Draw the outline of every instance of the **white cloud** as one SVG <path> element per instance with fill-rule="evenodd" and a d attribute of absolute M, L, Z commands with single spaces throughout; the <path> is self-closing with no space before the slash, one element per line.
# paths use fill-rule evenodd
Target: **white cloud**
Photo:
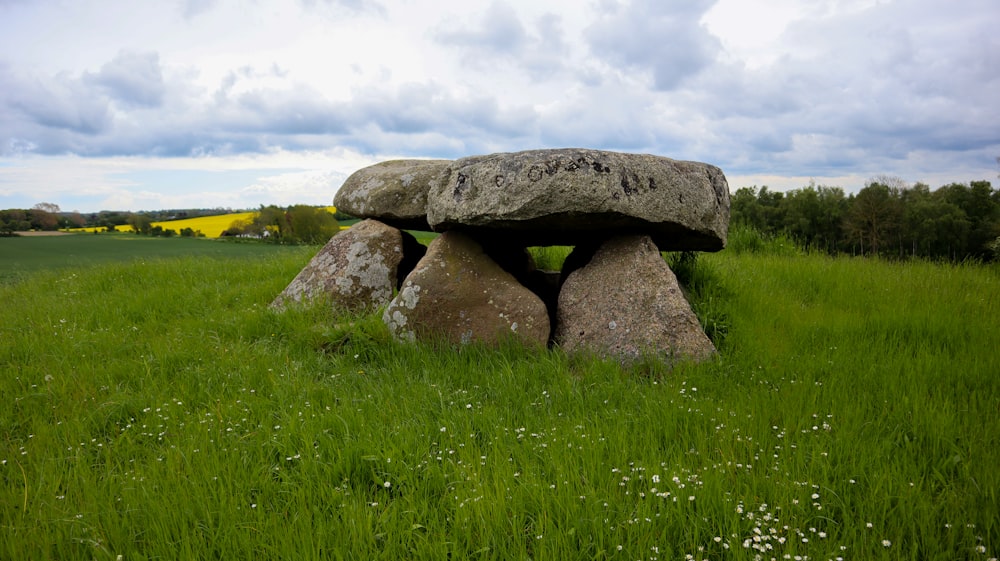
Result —
<path fill-rule="evenodd" d="M 528 37 L 517 13 L 509 3 L 498 1 L 493 1 L 476 23 L 455 26 L 453 22 L 442 26 L 436 33 L 439 41 L 471 51 L 469 57 L 503 55 L 518 55 L 525 46 Z"/>
<path fill-rule="evenodd" d="M 217 5 L 218 0 L 182 0 L 180 1 L 182 13 L 185 19 L 191 19 L 210 10 Z"/>
<path fill-rule="evenodd" d="M 606 0 L 592 3 L 501 0 L 481 4 L 444 0 L 433 5 L 402 0 L 285 0 L 263 3 L 234 0 L 176 0 L 170 3 L 82 0 L 68 4 L 43 0 L 0 4 L 0 207 L 72 181 L 46 168 L 70 168 L 95 185 L 135 204 L 196 199 L 133 173 L 126 183 L 114 170 L 125 164 L 161 171 L 190 166 L 207 171 L 245 159 L 269 163 L 253 169 L 280 170 L 201 190 L 227 204 L 251 196 L 306 195 L 328 169 L 347 174 L 356 169 L 328 154 L 355 154 L 350 163 L 373 162 L 387 155 L 455 158 L 472 154 L 544 147 L 575 146 L 653 153 L 714 163 L 736 178 L 828 178 L 850 181 L 886 172 L 915 181 L 938 176 L 952 182 L 995 178 L 1000 145 L 1000 35 L 1000 14 L 989 0 L 892 0 L 688 0 L 665 3 L 648 0 Z M 324 154 L 322 164 L 271 165 L 299 154 Z"/>
<path fill-rule="evenodd" d="M 158 56 L 155 52 L 143 53 L 121 52 L 115 59 L 103 65 L 100 71 L 95 75 L 84 74 L 84 81 L 93 83 L 102 87 L 110 97 L 127 106 L 157 107 L 162 103 L 164 95 L 164 84 Z"/>
<path fill-rule="evenodd" d="M 651 74 L 653 87 L 658 90 L 672 90 L 681 86 L 688 77 L 695 75 L 714 62 L 720 46 L 718 38 L 710 34 L 700 22 L 706 10 L 711 7 L 712 0 L 685 0 L 677 2 L 662 2 L 655 0 L 635 0 L 625 6 L 613 8 L 610 14 L 594 22 L 585 32 L 592 55 L 612 65 L 635 69 Z"/>

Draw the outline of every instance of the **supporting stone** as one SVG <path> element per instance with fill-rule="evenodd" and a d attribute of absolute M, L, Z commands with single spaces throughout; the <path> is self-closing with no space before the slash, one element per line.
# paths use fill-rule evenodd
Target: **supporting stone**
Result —
<path fill-rule="evenodd" d="M 559 293 L 554 342 L 568 353 L 584 352 L 631 361 L 648 354 L 705 361 L 717 352 L 705 334 L 683 294 L 675 276 L 664 261 L 657 247 L 648 236 L 619 236 L 611 239 L 600 245 L 587 264 L 568 274 Z"/>
<path fill-rule="evenodd" d="M 334 236 L 271 304 L 272 308 L 281 308 L 292 302 L 301 302 L 322 294 L 329 298 L 335 308 L 353 312 L 382 307 L 389 302 L 402 279 L 422 255 L 424 248 L 409 234 L 374 220 L 365 220 Z"/>
<path fill-rule="evenodd" d="M 532 346 L 546 346 L 550 331 L 549 317 L 544 303 L 487 255 L 479 243 L 460 232 L 445 232 L 431 243 L 425 256 L 405 280 L 400 291 L 385 310 L 383 318 L 393 335 L 402 340 L 441 340 L 455 344 L 475 342 L 494 344 L 511 338 Z"/>

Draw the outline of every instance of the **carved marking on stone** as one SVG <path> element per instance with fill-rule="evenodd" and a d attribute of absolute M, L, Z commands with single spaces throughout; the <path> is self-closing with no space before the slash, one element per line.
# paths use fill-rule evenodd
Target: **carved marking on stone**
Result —
<path fill-rule="evenodd" d="M 456 202 L 461 202 L 466 191 L 471 187 L 471 183 L 466 175 L 459 173 L 456 180 L 456 185 L 453 192 L 453 196 Z"/>

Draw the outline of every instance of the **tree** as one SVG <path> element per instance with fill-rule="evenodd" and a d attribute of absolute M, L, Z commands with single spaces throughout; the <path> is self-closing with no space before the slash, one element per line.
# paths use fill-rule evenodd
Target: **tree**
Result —
<path fill-rule="evenodd" d="M 763 232 L 770 234 L 775 234 L 782 231 L 785 217 L 785 210 L 782 204 L 785 194 L 779 191 L 769 191 L 767 187 L 763 186 L 758 194 L 758 201 L 761 207 L 764 224 Z"/>
<path fill-rule="evenodd" d="M 784 228 L 785 209 L 782 207 L 783 193 L 769 190 L 767 186 L 761 187 L 759 192 L 755 186 L 739 188 L 731 198 L 731 220 L 733 224 L 749 226 L 763 233 L 775 234 Z"/>
<path fill-rule="evenodd" d="M 324 244 L 339 231 L 339 225 L 333 214 L 323 208 L 304 205 L 296 205 L 289 208 L 286 214 L 289 231 L 284 233 L 287 240 L 294 243 L 317 244 Z"/>
<path fill-rule="evenodd" d="M 32 210 L 39 210 L 47 212 L 53 214 L 59 214 L 61 211 L 60 206 L 56 204 L 46 202 L 42 202 L 34 205 Z"/>
<path fill-rule="evenodd" d="M 14 232 L 27 230 L 31 228 L 30 222 L 26 211 L 19 209 L 9 209 L 0 211 L 0 230 L 11 233 Z"/>
<path fill-rule="evenodd" d="M 71 212 L 73 213 L 63 214 L 60 223 L 60 228 L 78 228 L 86 226 L 86 221 L 82 215 L 76 211 Z"/>
<path fill-rule="evenodd" d="M 354 219 L 355 217 L 341 211 L 335 207 L 332 207 L 333 211 L 334 217 L 338 222 L 343 221 Z M 1000 158 L 997 159 L 1000 160 Z"/>
<path fill-rule="evenodd" d="M 961 209 L 965 214 L 970 222 L 967 246 L 961 251 L 966 256 L 989 259 L 992 255 L 988 246 L 1000 233 L 1000 205 L 989 181 L 974 181 L 967 186 L 963 184 L 953 183 L 942 187 L 935 192 L 937 196 Z"/>
<path fill-rule="evenodd" d="M 821 213 L 817 190 L 810 186 L 800 190 L 794 190 L 787 193 L 782 202 L 784 213 L 784 229 L 790 236 L 801 244 L 807 246 L 811 244 L 816 234 L 816 227 Z"/>
<path fill-rule="evenodd" d="M 27 213 L 31 228 L 39 230 L 54 230 L 58 229 L 60 207 L 55 204 L 43 202 L 34 205 Z"/>
<path fill-rule="evenodd" d="M 221 237 L 230 237 L 232 236 L 239 237 L 247 235 L 253 224 L 253 219 L 237 219 L 232 222 L 228 228 L 221 233 Z"/>
<path fill-rule="evenodd" d="M 143 213 L 134 213 L 129 216 L 128 223 L 134 232 L 138 234 L 148 235 L 151 233 L 152 225 L 152 221 L 150 217 Z"/>
<path fill-rule="evenodd" d="M 734 225 L 747 226 L 763 231 L 765 224 L 762 208 L 757 198 L 757 186 L 752 187 L 742 187 L 736 190 L 732 195 L 730 200 L 731 216 L 731 223 Z"/>
<path fill-rule="evenodd" d="M 830 253 L 836 252 L 843 244 L 843 224 L 848 208 L 848 200 L 843 189 L 839 187 L 819 186 L 817 190 L 821 213 L 817 230 L 820 244 Z"/>
<path fill-rule="evenodd" d="M 859 244 L 862 253 L 878 254 L 895 239 L 899 226 L 901 215 L 898 197 L 899 189 L 873 180 L 850 200 L 845 222 L 845 227 L 849 242 Z"/>
<path fill-rule="evenodd" d="M 995 239 L 987 245 L 988 249 L 992 252 L 993 258 L 995 260 L 1000 260 L 1000 236 Z"/>
<path fill-rule="evenodd" d="M 261 206 L 259 211 L 252 221 L 248 233 L 257 237 L 268 238 L 278 243 L 285 241 L 283 234 L 288 232 L 288 221 L 285 211 L 275 205 Z"/>
<path fill-rule="evenodd" d="M 842 189 L 834 187 L 818 186 L 811 185 L 805 188 L 788 192 L 781 201 L 784 217 L 785 231 L 802 245 L 815 248 L 820 248 L 831 253 L 836 252 L 841 240 L 843 219 L 847 206 L 847 200 Z"/>
<path fill-rule="evenodd" d="M 58 215 L 39 208 L 34 208 L 28 211 L 28 218 L 31 229 L 44 230 L 56 230 L 58 227 L 59 219 Z"/>
<path fill-rule="evenodd" d="M 912 256 L 931 257 L 947 256 L 954 259 L 966 247 L 970 226 L 968 218 L 960 208 L 931 193 L 926 185 L 919 184 L 901 193 L 902 213 L 902 231 L 903 245 Z"/>

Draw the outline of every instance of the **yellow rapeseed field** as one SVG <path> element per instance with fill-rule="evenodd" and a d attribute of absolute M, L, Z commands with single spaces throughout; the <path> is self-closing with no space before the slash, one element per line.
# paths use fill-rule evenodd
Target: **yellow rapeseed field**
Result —
<path fill-rule="evenodd" d="M 255 212 L 238 213 L 218 215 L 168 221 L 153 222 L 152 227 L 159 226 L 165 230 L 171 229 L 179 233 L 183 228 L 190 228 L 195 231 L 201 231 L 207 238 L 216 238 L 221 236 L 222 232 L 230 227 L 232 223 L 238 220 L 252 220 L 257 213 Z"/>
<path fill-rule="evenodd" d="M 171 229 L 179 233 L 182 229 L 187 228 L 201 232 L 208 238 L 217 238 L 237 220 L 251 220 L 259 213 L 251 211 L 249 212 L 233 213 L 174 220 L 153 222 L 152 226 L 161 226 L 164 230 Z M 70 230 L 76 232 L 92 232 L 102 228 L 78 228 Z M 130 231 L 130 227 L 126 225 L 117 227 L 123 231 Z M 332 213 L 336 213 L 336 207 L 330 205 L 327 210 Z"/>

